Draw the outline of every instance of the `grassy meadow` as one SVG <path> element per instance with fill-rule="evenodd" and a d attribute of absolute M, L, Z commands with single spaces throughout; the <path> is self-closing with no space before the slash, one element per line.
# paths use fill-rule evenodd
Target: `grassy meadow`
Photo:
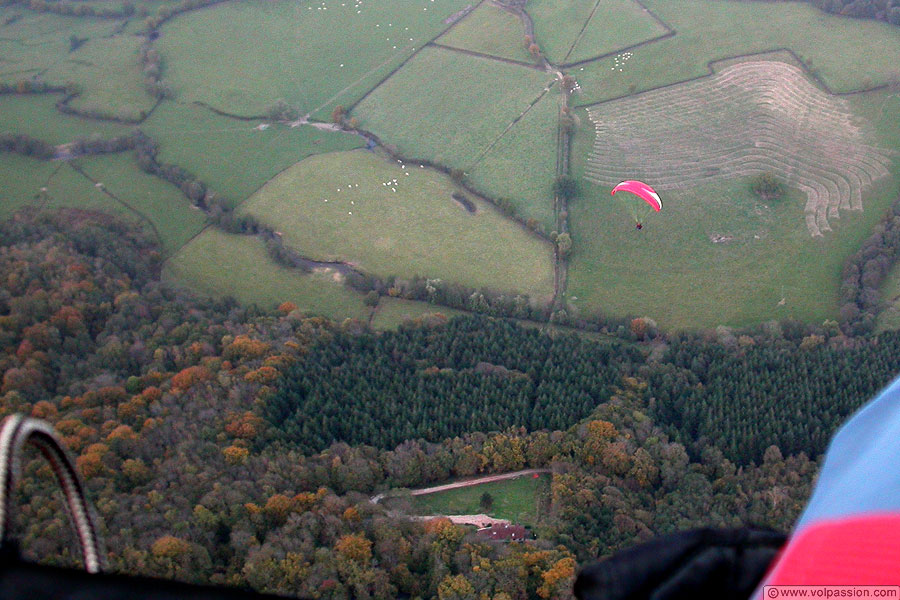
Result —
<path fill-rule="evenodd" d="M 436 161 L 452 167 L 468 169 L 484 150 L 502 135 L 517 117 L 521 115 L 552 81 L 551 75 L 534 69 L 466 55 L 441 48 L 428 47 L 363 100 L 353 111 L 363 128 L 378 132 L 384 142 L 397 146 L 403 155 Z"/>
<path fill-rule="evenodd" d="M 7 218 L 20 209 L 30 206 L 36 207 L 43 198 L 42 188 L 47 186 L 53 175 L 62 165 L 34 159 L 11 153 L 0 153 L 0 214 L 0 219 Z"/>
<path fill-rule="evenodd" d="M 438 514 L 445 515 L 485 513 L 492 517 L 509 520 L 517 524 L 532 525 L 537 515 L 539 494 L 547 487 L 548 479 L 545 475 L 534 479 L 530 474 L 518 478 L 491 482 L 429 494 L 411 497 L 414 507 L 422 514 Z M 492 509 L 486 512 L 480 505 L 480 499 L 485 492 L 493 497 Z"/>
<path fill-rule="evenodd" d="M 411 277 L 417 275 L 438 278 L 472 287 L 483 287 L 506 291 L 516 291 L 538 297 L 549 297 L 552 293 L 553 270 L 551 249 L 548 244 L 529 234 L 520 226 L 504 218 L 489 205 L 470 197 L 478 212 L 472 214 L 450 197 L 452 193 L 459 191 L 447 176 L 413 163 L 402 165 L 373 152 L 357 150 L 309 157 L 274 178 L 239 209 L 240 214 L 248 214 L 282 232 L 285 243 L 305 256 L 318 260 L 348 262 L 364 271 L 383 276 Z"/>
<path fill-rule="evenodd" d="M 641 91 L 707 74 L 707 62 L 741 54 L 765 52 L 779 48 L 789 48 L 812 64 L 812 68 L 833 91 L 844 92 L 881 84 L 896 76 L 900 58 L 900 28 L 871 20 L 853 19 L 827 14 L 806 3 L 751 3 L 722 0 L 647 0 L 646 5 L 678 32 L 675 36 L 634 49 L 620 72 L 614 56 L 571 69 L 584 91 L 573 98 L 574 105 L 585 105 L 625 95 L 632 89 Z"/>
<path fill-rule="evenodd" d="M 72 80 L 80 86 L 81 92 L 69 102 L 70 106 L 79 111 L 111 117 L 128 121 L 139 121 L 152 109 L 157 101 L 145 91 L 144 80 L 139 59 L 139 49 L 143 38 L 132 35 L 119 34 L 110 38 L 90 39 L 75 51 L 67 54 L 47 69 L 42 75 L 47 81 L 64 83 Z"/>
<path fill-rule="evenodd" d="M 16 5 L 0 6 L 0 77 L 0 81 L 17 81 L 50 68 L 57 63 L 70 57 L 70 36 L 91 40 L 106 38 L 113 35 L 119 25 L 118 21 L 105 19 L 90 19 L 35 12 Z"/>
<path fill-rule="evenodd" d="M 402 154 L 465 170 L 469 182 L 489 197 L 510 199 L 522 216 L 535 218 L 547 232 L 556 229 L 551 188 L 556 172 L 559 90 L 553 74 L 503 59 L 531 63 L 519 18 L 487 2 L 451 26 L 444 20 L 469 4 L 466 0 L 381 0 L 372 3 L 249 1 L 219 4 L 179 15 L 163 25 L 155 45 L 176 98 L 158 103 L 146 93 L 138 57 L 140 20 L 64 17 L 12 5 L 0 8 L 0 83 L 32 78 L 59 86 L 72 81 L 82 90 L 69 106 L 108 117 L 141 121 L 138 126 L 159 144 L 158 160 L 186 168 L 237 209 L 282 232 L 286 243 L 311 259 L 345 261 L 379 276 L 425 276 L 548 299 L 553 292 L 553 248 L 476 198 L 474 215 L 451 198 L 458 186 L 437 171 L 391 162 L 380 153 L 364 152 L 361 136 L 220 115 L 199 103 L 237 115 L 260 116 L 279 98 L 326 122 L 336 104 L 352 107 L 350 115 Z M 573 244 L 565 298 L 577 312 L 651 316 L 664 326 L 687 328 L 721 324 L 743 325 L 785 316 L 814 322 L 836 317 L 841 268 L 900 191 L 900 154 L 895 154 L 891 172 L 863 195 L 863 212 L 843 211 L 824 238 L 811 238 L 803 222 L 804 194 L 793 188 L 778 204 L 760 204 L 743 177 L 665 192 L 665 214 L 648 216 L 644 230 L 636 233 L 629 215 L 600 188 L 582 179 L 594 132 L 585 110 L 576 111 L 581 123 L 573 142 L 571 166 L 584 191 L 569 207 Z M 561 64 L 589 61 L 567 69 L 582 87 L 570 102 L 579 107 L 704 75 L 711 60 L 717 70 L 746 53 L 778 52 L 779 60 L 795 61 L 783 48 L 791 49 L 828 86 L 841 93 L 890 82 L 899 75 L 900 29 L 880 22 L 828 15 L 805 3 L 753 3 L 728 0 L 645 0 L 646 5 L 678 34 L 622 53 L 622 48 L 660 36 L 665 30 L 633 0 L 528 0 L 537 42 L 550 61 Z M 376 328 L 394 327 L 407 318 L 447 308 L 384 297 L 374 313 L 329 273 L 302 274 L 272 263 L 258 239 L 203 228 L 206 220 L 176 188 L 139 170 L 130 152 L 78 159 L 70 164 L 0 153 L 0 219 L 20 208 L 73 206 L 116 213 L 154 230 L 168 256 L 166 277 L 202 292 L 270 306 L 288 299 L 319 315 L 371 319 Z M 23 133 L 57 145 L 91 135 L 107 138 L 128 133 L 133 125 L 64 115 L 54 108 L 60 94 L 0 95 L 0 132 Z M 900 152 L 900 92 L 887 90 L 844 96 L 872 145 Z M 885 302 L 895 302 L 898 274 L 885 282 Z M 490 56 L 481 57 L 427 45 L 429 41 Z M 147 3 L 151 15 L 166 2 Z M 895 327 L 886 315 L 881 327 Z M 84 41 L 74 48 L 70 35 Z"/>
<path fill-rule="evenodd" d="M 877 181 L 865 196 L 863 212 L 842 211 L 840 219 L 832 220 L 833 231 L 812 239 L 804 223 L 805 194 L 791 188 L 783 199 L 766 206 L 751 191 L 748 177 L 664 192 L 664 211 L 645 218 L 643 231 L 635 231 L 633 219 L 621 203 L 611 200 L 608 191 L 581 178 L 594 133 L 584 126 L 576 137 L 573 152 L 573 171 L 581 179 L 582 195 L 568 206 L 574 246 L 570 262 L 568 295 L 581 311 L 652 317 L 662 326 L 682 329 L 720 325 L 746 325 L 774 318 L 793 318 L 815 322 L 837 318 L 840 277 L 844 261 L 855 251 L 899 192 L 895 177 Z"/>
<path fill-rule="evenodd" d="M 145 92 L 138 51 L 142 38 L 119 32 L 120 20 L 61 16 L 49 13 L 37 13 L 13 6 L 0 8 L 0 82 L 12 82 L 37 76 L 42 81 L 61 87 L 72 81 L 81 89 L 80 94 L 71 100 L 70 105 L 74 108 L 107 117 L 136 121 L 151 110 L 156 101 Z M 71 35 L 80 39 L 84 42 L 73 51 L 70 40 Z"/>
<path fill-rule="evenodd" d="M 205 216 L 193 208 L 180 191 L 166 182 L 141 172 L 129 153 L 81 158 L 74 162 L 83 172 L 64 162 L 40 161 L 4 152 L 0 156 L 0 180 L 3 184 L 0 194 L 0 218 L 7 217 L 20 208 L 49 209 L 62 207 L 101 211 L 119 216 L 123 219 L 141 223 L 159 238 L 164 252 L 171 253 L 185 243 L 203 227 Z"/>
<path fill-rule="evenodd" d="M 227 234 L 211 226 L 192 240 L 167 262 L 162 277 L 169 282 L 207 296 L 218 297 L 232 296 L 244 304 L 255 304 L 268 310 L 288 301 L 293 302 L 303 311 L 340 320 L 349 317 L 367 321 L 370 311 L 364 304 L 362 295 L 351 290 L 338 281 L 333 273 L 315 273 L 307 274 L 280 266 L 269 259 L 262 241 L 258 237 Z"/>
<path fill-rule="evenodd" d="M 174 252 L 200 231 L 205 224 L 205 215 L 191 204 L 181 191 L 167 182 L 144 172 L 139 168 L 129 153 L 82 158 L 76 162 L 91 180 L 103 184 L 104 188 L 148 224 L 159 237 L 165 255 Z"/>
<path fill-rule="evenodd" d="M 434 42 L 447 46 L 469 50 L 503 58 L 531 63 L 535 62 L 524 43 L 524 31 L 522 23 L 518 17 L 503 9 L 488 3 L 483 3 Z"/>
<path fill-rule="evenodd" d="M 666 28 L 644 11 L 642 7 L 632 0 L 604 0 L 596 4 L 596 10 L 564 61 L 570 63 L 586 60 L 618 50 L 648 40 L 661 36 L 667 32 Z"/>
<path fill-rule="evenodd" d="M 425 302 L 407 300 L 402 298 L 394 298 L 387 296 L 382 296 L 373 316 L 371 323 L 372 328 L 376 330 L 386 330 L 395 329 L 400 325 L 409 320 L 413 320 L 431 314 L 441 314 L 448 318 L 468 314 L 464 311 L 454 309 Z"/>
<path fill-rule="evenodd" d="M 273 124 L 265 130 L 258 130 L 259 121 L 248 122 L 219 115 L 204 107 L 167 101 L 162 103 L 140 127 L 160 145 L 158 158 L 161 162 L 175 164 L 186 168 L 207 184 L 217 195 L 226 199 L 233 207 L 246 199 L 278 173 L 311 154 L 355 149 L 364 145 L 363 138 L 343 132 L 321 131 L 309 125 L 294 128 L 281 124 Z"/>
<path fill-rule="evenodd" d="M 529 0 L 525 10 L 533 17 L 535 32 L 535 40 L 549 60 L 557 64 L 570 63 L 595 57 L 658 36 L 666 31 L 633 0 Z"/>
<path fill-rule="evenodd" d="M 59 168 L 48 183 L 46 192 L 42 193 L 37 204 L 41 209 L 66 208 L 76 208 L 86 210 L 97 211 L 115 215 L 126 220 L 141 222 L 146 227 L 150 223 L 138 212 L 130 209 L 126 204 L 118 201 L 77 170 L 68 164 L 59 164 Z"/>
<path fill-rule="evenodd" d="M 314 3 L 256 0 L 239 3 L 225 3 L 182 15 L 164 25 L 158 46 L 166 62 L 166 75 L 179 99 L 186 102 L 200 101 L 227 112 L 244 115 L 261 115 L 277 99 L 281 98 L 316 117 L 327 119 L 334 105 L 351 105 L 414 52 L 446 29 L 443 19 L 466 6 L 464 0 L 386 0 L 361 6 L 330 0 Z"/>
<path fill-rule="evenodd" d="M 0 133 L 9 133 L 24 134 L 56 145 L 70 142 L 79 137 L 98 136 L 102 138 L 110 138 L 129 133 L 132 128 L 115 122 L 88 119 L 74 115 L 60 113 L 54 105 L 63 97 L 58 94 L 29 94 L 25 95 L 0 95 Z"/>
<path fill-rule="evenodd" d="M 552 186 L 556 175 L 557 143 L 557 124 L 560 102 L 558 89 L 555 85 L 543 98 L 504 135 L 496 143 L 489 151 L 477 160 L 470 174 L 470 180 L 478 189 L 495 198 L 505 197 L 511 199 L 519 214 L 527 218 L 536 218 L 548 232 L 555 229 Z"/>

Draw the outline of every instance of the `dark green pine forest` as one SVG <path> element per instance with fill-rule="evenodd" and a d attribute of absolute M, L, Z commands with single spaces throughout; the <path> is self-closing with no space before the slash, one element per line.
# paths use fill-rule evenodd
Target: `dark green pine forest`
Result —
<path fill-rule="evenodd" d="M 316 346 L 311 353 L 287 372 L 277 394 L 267 403 L 267 417 L 283 431 L 284 436 L 308 451 L 320 451 L 336 441 L 390 448 L 408 439 L 422 438 L 434 441 L 472 431 L 489 431 L 522 426 L 529 430 L 564 429 L 590 414 L 600 398 L 607 397 L 616 383 L 644 358 L 637 346 L 618 342 L 595 343 L 574 335 L 549 336 L 535 328 L 525 328 L 509 321 L 473 317 L 456 319 L 439 328 L 404 327 L 399 331 L 380 334 L 339 335 Z"/>
<path fill-rule="evenodd" d="M 409 438 L 436 441 L 471 431 L 501 430 L 512 426 L 530 429 L 564 429 L 586 417 L 623 377 L 637 376 L 648 383 L 646 393 L 654 420 L 687 447 L 714 445 L 736 464 L 759 463 L 767 447 L 777 445 L 784 453 L 822 454 L 835 428 L 900 371 L 900 333 L 890 332 L 869 338 L 847 339 L 836 329 L 817 333 L 796 323 L 770 324 L 754 332 L 729 332 L 723 341 L 701 335 L 681 335 L 649 345 L 612 340 L 595 342 L 570 333 L 554 335 L 508 321 L 466 316 L 434 328 L 406 327 L 397 332 L 340 334 L 323 342 L 285 373 L 282 384 L 266 406 L 265 416 L 283 437 L 309 452 L 321 451 L 336 441 L 390 448 Z"/>

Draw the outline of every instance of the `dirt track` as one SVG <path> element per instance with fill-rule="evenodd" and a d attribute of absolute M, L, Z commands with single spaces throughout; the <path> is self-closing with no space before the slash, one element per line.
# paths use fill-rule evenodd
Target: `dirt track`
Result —
<path fill-rule="evenodd" d="M 514 472 L 496 475 L 492 475 L 459 481 L 453 483 L 417 489 L 410 492 L 412 496 L 424 495 L 448 490 L 477 485 L 490 482 L 516 478 L 521 476 L 534 474 L 549 473 L 550 469 L 527 469 Z M 379 494 L 371 498 L 371 502 L 378 503 L 384 496 L 384 494 Z"/>

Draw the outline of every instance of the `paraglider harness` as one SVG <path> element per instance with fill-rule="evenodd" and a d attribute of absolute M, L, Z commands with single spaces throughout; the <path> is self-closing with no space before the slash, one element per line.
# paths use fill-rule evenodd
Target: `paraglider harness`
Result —
<path fill-rule="evenodd" d="M 105 573 L 105 554 L 98 531 L 96 516 L 84 493 L 84 486 L 70 456 L 58 439 L 51 426 L 44 421 L 13 414 L 4 420 L 0 429 L 0 597 L 4 600 L 76 599 L 127 600 L 277 600 L 278 596 L 257 594 L 223 587 L 200 586 L 160 579 Z M 16 540 L 9 539 L 13 513 L 10 500 L 21 474 L 22 453 L 25 443 L 35 446 L 50 464 L 64 495 L 67 512 L 77 535 L 85 571 L 42 565 L 22 560 Z"/>

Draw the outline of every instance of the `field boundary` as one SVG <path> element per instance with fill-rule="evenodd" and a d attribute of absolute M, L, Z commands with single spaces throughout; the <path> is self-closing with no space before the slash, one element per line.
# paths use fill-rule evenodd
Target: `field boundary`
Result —
<path fill-rule="evenodd" d="M 566 59 L 567 60 L 583 37 L 587 27 L 595 15 L 598 8 L 602 0 L 597 0 L 595 4 L 571 46 L 566 54 L 563 58 L 561 64 L 565 64 Z"/>
<path fill-rule="evenodd" d="M 345 109 L 345 113 L 349 113 L 359 104 L 363 101 L 374 91 L 382 85 L 391 77 L 417 55 L 426 47 L 433 44 L 433 41 L 444 35 L 463 19 L 453 21 L 436 35 L 413 51 L 413 53 L 388 73 L 355 102 L 349 105 Z M 474 6 L 472 10 L 478 9 L 485 0 L 480 0 Z"/>
<path fill-rule="evenodd" d="M 798 67 L 826 93 L 833 96 L 844 97 L 884 90 L 889 88 L 890 84 L 886 83 L 844 92 L 837 92 L 833 90 L 816 74 L 811 71 L 804 62 L 792 49 L 785 47 L 777 47 L 756 52 L 740 54 L 712 59 L 706 62 L 707 73 L 675 82 L 668 83 L 647 89 L 610 98 L 587 104 L 578 105 L 577 108 L 588 108 L 622 99 L 668 88 L 700 80 L 716 74 L 715 65 L 719 63 L 735 60 L 764 56 L 781 52 L 789 54 L 796 62 Z"/>
<path fill-rule="evenodd" d="M 677 31 L 669 25 L 639 0 L 632 0 L 637 4 L 655 20 L 660 25 L 667 31 L 662 35 L 646 40 L 599 55 L 595 57 L 569 63 L 563 63 L 559 65 L 559 69 L 567 69 L 603 59 L 608 57 L 635 49 L 676 35 Z M 575 47 L 574 44 L 566 58 L 571 54 Z M 586 27 L 590 19 L 584 23 Z M 594 10 L 599 6 L 599 1 Z"/>
<path fill-rule="evenodd" d="M 434 42 L 429 42 L 428 45 L 445 50 L 456 52 L 484 59 L 493 60 L 542 71 L 546 70 L 538 65 L 515 60 L 468 49 L 451 46 Z"/>
<path fill-rule="evenodd" d="M 92 183 L 95 187 L 99 187 L 100 191 L 136 215 L 149 226 L 158 241 L 160 246 L 164 248 L 162 237 L 155 225 L 150 218 L 108 190 L 106 186 L 94 179 L 83 170 L 79 165 L 69 162 L 69 166 L 77 173 L 85 178 Z"/>
<path fill-rule="evenodd" d="M 549 93 L 556 81 L 553 81 L 534 99 L 530 102 L 527 108 L 517 116 L 513 120 L 475 159 L 469 166 L 468 169 L 474 169 L 493 149 L 500 140 L 507 135 L 512 128 L 524 117 Z"/>

